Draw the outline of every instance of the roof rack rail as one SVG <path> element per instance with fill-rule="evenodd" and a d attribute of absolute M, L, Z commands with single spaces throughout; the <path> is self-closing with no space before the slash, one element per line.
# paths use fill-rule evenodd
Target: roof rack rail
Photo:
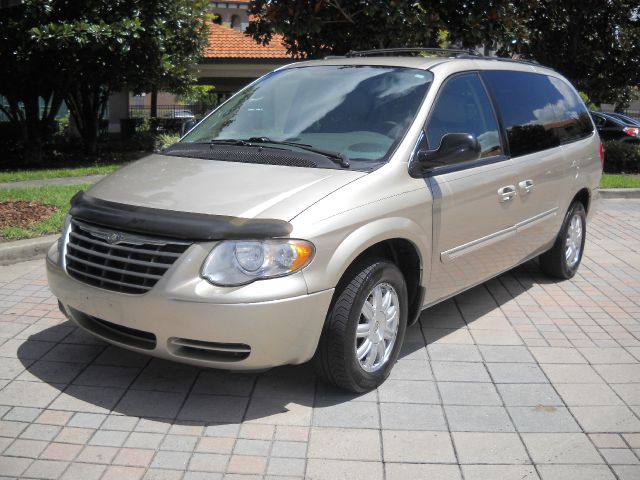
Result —
<path fill-rule="evenodd" d="M 428 47 L 405 47 L 401 48 L 389 48 L 355 51 L 350 51 L 344 56 L 348 58 L 372 56 L 381 55 L 400 54 L 417 53 L 426 52 L 440 54 L 450 54 L 455 56 L 478 57 L 482 57 L 482 54 L 472 49 L 451 49 Z"/>
<path fill-rule="evenodd" d="M 535 66 L 545 66 L 541 64 L 537 60 L 533 59 L 524 59 L 504 57 L 495 57 L 491 56 L 493 57 L 485 57 L 486 59 L 499 61 L 504 62 L 516 63 L 529 64 Z M 545 67 L 548 68 L 550 67 Z"/>

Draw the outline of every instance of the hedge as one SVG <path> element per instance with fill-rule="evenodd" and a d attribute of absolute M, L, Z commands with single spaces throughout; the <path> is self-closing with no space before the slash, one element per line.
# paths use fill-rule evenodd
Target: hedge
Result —
<path fill-rule="evenodd" d="M 603 142 L 604 152 L 604 171 L 607 173 L 630 173 L 635 174 L 640 173 L 640 143 L 633 144 L 617 141 L 609 141 Z"/>

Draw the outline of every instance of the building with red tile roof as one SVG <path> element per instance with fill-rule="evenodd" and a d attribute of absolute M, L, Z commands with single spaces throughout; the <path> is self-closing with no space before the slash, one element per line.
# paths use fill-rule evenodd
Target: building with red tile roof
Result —
<path fill-rule="evenodd" d="M 291 58 L 282 42 L 282 37 L 278 35 L 274 36 L 271 42 L 267 45 L 258 44 L 254 39 L 240 31 L 236 30 L 225 25 L 221 25 L 214 23 L 209 25 L 209 40 L 203 55 L 205 59 L 289 59 Z"/>
<path fill-rule="evenodd" d="M 198 67 L 198 76 L 200 83 L 215 85 L 217 91 L 223 93 L 231 93 L 236 91 L 260 76 L 265 74 L 281 65 L 291 63 L 293 59 L 282 42 L 282 36 L 275 35 L 268 45 L 262 45 L 258 43 L 251 37 L 240 31 L 223 24 L 212 23 L 209 27 L 209 39 L 208 44 L 203 53 L 203 58 Z"/>

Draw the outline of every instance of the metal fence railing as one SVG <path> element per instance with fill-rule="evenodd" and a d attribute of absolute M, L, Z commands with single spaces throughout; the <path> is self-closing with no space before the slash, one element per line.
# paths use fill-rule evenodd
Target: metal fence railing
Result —
<path fill-rule="evenodd" d="M 193 118 L 197 116 L 201 116 L 205 113 L 202 110 L 192 105 L 157 105 L 157 117 L 160 118 L 185 118 L 183 119 Z M 151 115 L 151 106 L 141 106 L 131 105 L 129 108 L 129 118 L 149 118 Z"/>
<path fill-rule="evenodd" d="M 228 97 L 221 95 L 217 104 L 183 104 L 157 105 L 157 118 L 181 118 L 185 119 L 194 118 L 200 119 L 214 109 Z M 150 118 L 151 114 L 151 107 L 142 105 L 130 105 L 129 110 L 129 118 Z"/>

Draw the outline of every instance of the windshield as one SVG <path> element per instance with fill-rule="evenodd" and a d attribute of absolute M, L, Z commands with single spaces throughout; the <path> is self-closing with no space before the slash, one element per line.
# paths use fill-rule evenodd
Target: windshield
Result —
<path fill-rule="evenodd" d="M 430 72 L 409 68 L 366 66 L 312 66 L 289 68 L 271 73 L 241 91 L 207 117 L 182 139 L 182 143 L 208 143 L 216 140 L 262 138 L 275 141 L 299 143 L 320 150 L 338 153 L 348 161 L 352 168 L 370 168 L 376 164 L 386 162 L 412 122 L 433 78 Z M 296 150 L 295 146 L 288 145 L 287 149 Z"/>

